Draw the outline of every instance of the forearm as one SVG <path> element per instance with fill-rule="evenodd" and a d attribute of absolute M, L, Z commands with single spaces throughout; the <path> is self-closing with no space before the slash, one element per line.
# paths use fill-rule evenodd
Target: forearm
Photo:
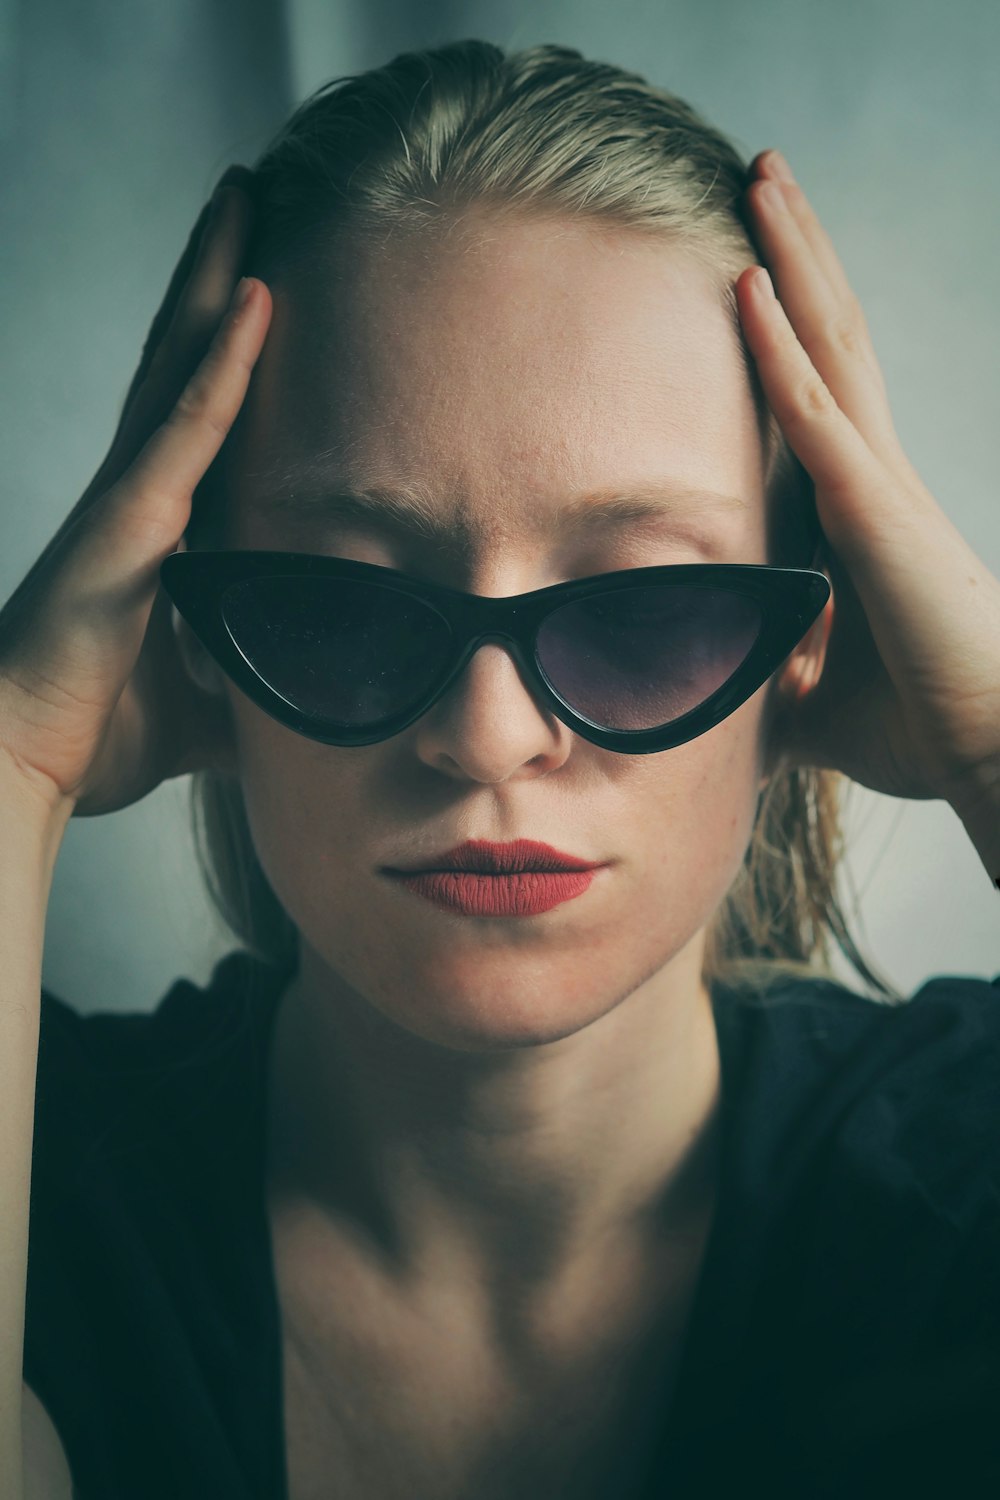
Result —
<path fill-rule="evenodd" d="M 47 818 L 35 798 L 0 769 L 0 1495 L 15 1500 L 23 1494 L 22 1449 L 22 1393 L 24 1324 L 35 1087 L 39 1037 L 41 971 L 47 903 L 57 855 L 69 812 L 64 811 Z"/>

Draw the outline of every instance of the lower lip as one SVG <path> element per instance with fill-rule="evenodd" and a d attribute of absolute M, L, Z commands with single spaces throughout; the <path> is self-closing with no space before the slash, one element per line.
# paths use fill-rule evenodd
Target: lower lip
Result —
<path fill-rule="evenodd" d="M 427 872 L 408 875 L 392 872 L 392 878 L 416 894 L 453 913 L 481 917 L 522 917 L 540 914 L 581 895 L 587 890 L 598 872 L 598 867 L 586 870 L 558 872 L 532 871 L 506 875 L 497 875 L 466 872 Z"/>

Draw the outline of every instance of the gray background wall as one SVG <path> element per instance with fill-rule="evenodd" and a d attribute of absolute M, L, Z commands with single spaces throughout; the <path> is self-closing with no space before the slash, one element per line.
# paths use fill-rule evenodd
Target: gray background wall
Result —
<path fill-rule="evenodd" d="M 995 145 L 1000 136 L 1000 10 L 990 0 L 794 3 L 784 0 L 641 0 L 419 5 L 398 0 L 213 1 L 0 0 L 0 423 L 4 434 L 0 518 L 0 598 L 6 598 L 85 486 L 104 455 L 151 319 L 201 204 L 227 162 L 250 161 L 295 103 L 325 80 L 382 63 L 401 50 L 476 35 L 512 48 L 553 40 L 634 69 L 687 98 L 748 155 L 775 144 L 785 151 L 831 234 L 869 318 L 902 440 L 917 470 L 990 569 L 1000 576 L 1000 498 L 997 487 L 1000 310 L 995 267 L 1000 228 Z M 186 778 L 111 816 L 71 821 L 59 858 L 49 908 L 42 982 L 80 1009 L 149 1009 L 181 974 L 202 983 L 232 942 L 215 922 L 201 888 L 188 829 Z M 941 972 L 993 976 L 1000 968 L 1000 903 L 958 819 L 946 804 L 905 802 L 852 786 L 847 811 L 846 903 L 866 949 L 903 990 Z"/>

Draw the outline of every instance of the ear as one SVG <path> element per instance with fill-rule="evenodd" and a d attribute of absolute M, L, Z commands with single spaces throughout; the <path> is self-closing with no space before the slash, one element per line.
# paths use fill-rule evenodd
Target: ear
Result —
<path fill-rule="evenodd" d="M 207 652 L 184 618 L 174 610 L 174 629 L 177 640 L 179 653 L 189 676 L 204 691 L 214 696 L 225 697 L 226 677 L 212 657 Z"/>
<path fill-rule="evenodd" d="M 806 696 L 816 687 L 822 674 L 833 624 L 835 607 L 833 591 L 818 617 L 778 672 L 775 691 L 780 703 L 793 704 Z"/>
<path fill-rule="evenodd" d="M 768 690 L 767 711 L 768 753 L 766 763 L 767 774 L 761 778 L 759 785 L 762 789 L 782 763 L 782 717 L 794 712 L 794 706 L 814 690 L 822 676 L 835 615 L 835 595 L 831 586 L 831 594 L 819 616 L 771 680 Z M 831 578 L 826 568 L 822 567 L 817 570 Z"/>

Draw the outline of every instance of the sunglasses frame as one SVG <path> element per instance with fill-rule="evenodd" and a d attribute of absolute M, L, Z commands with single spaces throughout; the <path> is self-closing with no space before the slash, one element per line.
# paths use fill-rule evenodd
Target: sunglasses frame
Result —
<path fill-rule="evenodd" d="M 506 644 L 539 702 L 576 733 L 601 748 L 627 754 L 654 754 L 697 738 L 739 708 L 781 666 L 818 617 L 832 592 L 830 582 L 821 571 L 767 565 L 706 563 L 652 566 L 614 571 L 563 582 L 518 595 L 495 597 L 474 595 L 380 566 L 326 555 L 277 551 L 205 549 L 173 553 L 160 564 L 160 583 L 173 604 L 216 664 L 257 706 L 287 728 L 321 743 L 349 747 L 371 745 L 395 736 L 427 712 L 455 680 L 481 644 L 496 639 Z M 369 728 L 339 725 L 296 710 L 260 677 L 236 644 L 224 621 L 223 600 L 226 588 L 250 578 L 288 576 L 371 582 L 418 600 L 445 620 L 455 644 L 421 701 Z M 669 724 L 647 730 L 615 730 L 595 724 L 568 705 L 546 677 L 534 654 L 537 632 L 543 619 L 557 607 L 597 595 L 666 581 L 722 588 L 751 598 L 761 606 L 762 628 L 744 662 L 708 699 Z"/>

